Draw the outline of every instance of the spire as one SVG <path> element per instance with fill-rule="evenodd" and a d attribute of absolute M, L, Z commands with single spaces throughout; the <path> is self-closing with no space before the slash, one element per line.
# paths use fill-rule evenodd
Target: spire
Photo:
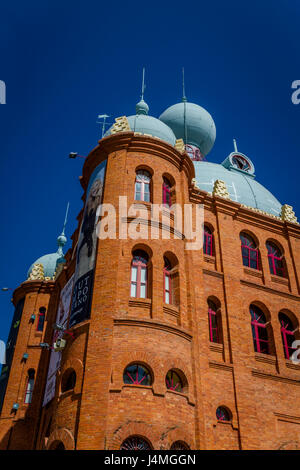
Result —
<path fill-rule="evenodd" d="M 142 114 L 147 115 L 149 111 L 149 107 L 145 101 L 144 100 L 145 83 L 145 69 L 143 66 L 142 83 L 142 88 L 141 99 L 138 104 L 137 102 L 136 109 L 136 114 Z"/>
<path fill-rule="evenodd" d="M 238 151 L 236 139 L 233 139 L 234 149 L 234 151 L 238 153 Z"/>
<path fill-rule="evenodd" d="M 187 102 L 187 99 L 185 93 L 185 83 L 184 70 L 184 66 L 182 69 L 182 81 L 183 93 L 182 100 L 183 102 Z"/>
<path fill-rule="evenodd" d="M 57 239 L 58 248 L 57 253 L 62 256 L 64 255 L 63 250 L 63 248 L 67 241 L 67 239 L 65 235 L 65 230 L 67 222 L 69 207 L 69 202 L 68 202 L 66 211 L 64 223 L 63 227 L 62 232 L 58 238 Z"/>

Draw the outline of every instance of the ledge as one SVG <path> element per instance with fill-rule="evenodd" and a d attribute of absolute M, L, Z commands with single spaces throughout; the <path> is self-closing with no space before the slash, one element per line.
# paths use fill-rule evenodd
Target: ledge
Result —
<path fill-rule="evenodd" d="M 263 278 L 263 274 L 261 270 L 259 270 L 252 268 L 248 267 L 244 267 L 244 273 L 247 274 L 251 275 L 255 277 Z"/>
<path fill-rule="evenodd" d="M 271 281 L 274 282 L 288 286 L 289 284 L 289 279 L 279 276 L 273 275 L 271 275 Z"/>
<path fill-rule="evenodd" d="M 255 360 L 258 362 L 266 363 L 274 365 L 276 365 L 277 361 L 276 356 L 271 355 L 262 353 L 255 353 Z"/>
<path fill-rule="evenodd" d="M 173 326 L 169 324 L 148 319 L 134 318 L 123 318 L 125 319 L 118 318 L 114 318 L 114 325 L 125 326 L 134 326 L 138 327 L 156 329 L 168 332 L 179 336 L 190 342 L 191 342 L 193 336 L 187 331 L 177 326 Z"/>
<path fill-rule="evenodd" d="M 211 256 L 211 255 L 204 254 L 203 257 L 205 262 L 212 264 L 215 264 L 215 256 Z"/>
<path fill-rule="evenodd" d="M 220 343 L 210 342 L 209 344 L 209 348 L 212 352 L 213 351 L 220 353 L 224 353 L 223 352 L 224 347 L 222 343 Z"/>
<path fill-rule="evenodd" d="M 129 306 L 132 307 L 142 307 L 150 309 L 151 307 L 152 301 L 151 299 L 135 298 L 131 298 L 129 301 Z"/>
<path fill-rule="evenodd" d="M 177 318 L 179 317 L 179 308 L 173 305 L 167 304 L 163 304 L 163 312 L 167 314 L 171 315 Z"/>
<path fill-rule="evenodd" d="M 285 365 L 286 363 L 286 367 L 291 369 L 300 371 L 300 362 L 299 364 L 295 364 L 290 360 L 286 360 Z"/>

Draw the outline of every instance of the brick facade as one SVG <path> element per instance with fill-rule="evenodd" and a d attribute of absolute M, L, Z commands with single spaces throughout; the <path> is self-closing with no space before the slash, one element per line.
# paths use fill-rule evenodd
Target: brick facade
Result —
<path fill-rule="evenodd" d="M 60 290 L 75 271 L 74 255 L 83 211 L 78 215 L 78 226 L 72 237 L 73 245 L 67 254 L 67 264 L 55 282 L 26 281 L 14 292 L 14 303 L 25 296 L 24 307 L 0 421 L 0 449 L 52 449 L 63 444 L 65 449 L 119 449 L 123 441 L 130 436 L 142 436 L 153 449 L 169 449 L 176 440 L 194 449 L 296 449 L 300 447 L 300 423 L 299 400 L 300 366 L 285 358 L 278 315 L 281 310 L 291 317 L 299 335 L 300 226 L 258 213 L 235 202 L 201 191 L 193 184 L 194 168 L 189 157 L 161 140 L 128 132 L 121 132 L 101 140 L 85 161 L 80 181 L 85 193 L 91 173 L 101 161 L 107 160 L 103 203 L 112 203 L 118 209 L 119 196 L 127 196 L 128 208 L 134 201 L 135 172 L 140 168 L 151 173 L 151 203 L 145 204 L 150 213 L 152 203 L 162 204 L 162 182 L 165 175 L 172 183 L 172 201 L 181 204 L 203 204 L 205 221 L 213 232 L 214 256 L 204 255 L 202 251 L 186 251 L 186 240 L 174 239 L 171 216 L 171 239 L 162 239 L 163 224 L 159 225 L 159 239 L 98 240 L 93 294 L 90 319 L 73 327 L 74 341 L 68 337 L 57 378 L 56 396 L 46 407 L 42 408 L 49 352 L 37 347 L 41 341 L 51 341 Z M 135 249 L 143 249 L 149 256 L 148 272 L 149 278 L 147 299 L 130 298 L 130 276 L 132 253 Z M 266 316 L 271 354 L 255 353 L 251 330 L 250 303 L 258 306 Z M 260 253 L 261 271 L 243 267 L 239 233 L 247 231 L 256 240 Z M 270 275 L 266 245 L 267 239 L 276 242 L 284 254 L 287 278 Z M 127 364 L 139 363 L 147 367 L 152 377 L 151 386 L 124 384 L 123 373 Z M 210 342 L 208 323 L 208 298 L 217 304 L 221 343 Z M 173 305 L 164 304 L 164 255 L 173 261 L 172 279 L 175 292 Z M 182 392 L 167 390 L 165 380 L 168 370 L 176 370 L 184 383 Z M 27 372 L 31 367 L 36 371 L 36 380 L 31 405 L 24 405 Z M 30 315 L 43 305 L 47 310 L 44 332 L 37 334 L 36 325 L 30 322 Z M 62 390 L 62 378 L 72 369 L 76 374 L 76 387 L 67 391 Z M 217 420 L 216 409 L 221 406 L 229 411 L 230 421 Z M 21 361 L 24 350 L 30 353 L 26 363 Z M 11 411 L 14 402 L 21 404 L 16 413 Z M 148 220 L 144 224 L 150 233 Z"/>

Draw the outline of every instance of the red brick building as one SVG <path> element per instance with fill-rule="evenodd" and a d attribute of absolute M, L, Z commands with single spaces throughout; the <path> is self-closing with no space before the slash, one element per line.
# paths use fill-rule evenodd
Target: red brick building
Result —
<path fill-rule="evenodd" d="M 148 107 L 142 98 L 133 116 L 119 118 L 85 160 L 81 178 L 84 206 L 78 217 L 78 225 L 72 237 L 72 248 L 63 256 L 64 232 L 58 239 L 58 252 L 42 257 L 31 266 L 26 280 L 14 292 L 13 301 L 16 308 L 7 346 L 7 364 L 3 366 L 0 383 L 2 409 L 0 419 L 0 449 L 296 449 L 300 448 L 300 417 L 299 406 L 300 364 L 291 359 L 299 335 L 300 265 L 300 227 L 290 205 L 283 205 L 254 179 L 254 164 L 236 148 L 219 166 L 204 159 L 215 141 L 214 121 L 204 109 L 185 100 L 167 110 L 157 119 L 148 115 Z M 187 250 L 187 237 L 179 232 L 171 204 L 188 205 L 204 207 L 204 249 Z M 152 239 L 150 226 L 153 204 L 163 204 L 164 215 L 170 220 L 170 238 L 163 238 L 167 227 L 161 218 L 155 226 L 159 237 Z M 120 213 L 119 196 L 126 197 L 128 208 L 134 203 L 145 206 L 137 223 L 134 213 Z M 115 207 L 116 224 L 104 214 L 99 226 L 96 210 L 100 202 Z M 142 232 L 141 238 L 124 237 L 124 226 Z M 116 234 L 114 239 L 103 236 L 107 222 Z M 52 328 L 55 323 L 65 327 L 64 331 Z M 196 223 L 194 210 L 193 229 Z"/>

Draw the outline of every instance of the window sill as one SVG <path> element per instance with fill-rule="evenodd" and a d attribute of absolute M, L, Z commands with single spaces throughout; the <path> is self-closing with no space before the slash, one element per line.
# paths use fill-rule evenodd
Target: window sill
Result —
<path fill-rule="evenodd" d="M 208 263 L 215 264 L 215 256 L 205 254 L 203 255 L 204 257 L 204 261 Z"/>
<path fill-rule="evenodd" d="M 137 298 L 130 298 L 129 302 L 129 306 L 132 307 L 143 307 L 148 308 L 150 309 L 152 301 L 151 299 Z"/>
<path fill-rule="evenodd" d="M 274 282 L 288 286 L 289 284 L 289 280 L 286 278 L 280 276 L 272 275 L 271 276 L 271 281 Z"/>
<path fill-rule="evenodd" d="M 164 303 L 163 306 L 163 312 L 173 316 L 177 318 L 179 317 L 179 308 L 174 305 Z"/>
<path fill-rule="evenodd" d="M 294 364 L 291 360 L 287 360 L 286 358 L 286 367 L 292 369 L 300 371 L 300 363 L 298 364 Z"/>
<path fill-rule="evenodd" d="M 251 276 L 262 278 L 263 276 L 263 274 L 261 270 L 256 269 L 248 267 L 244 267 L 244 273 L 246 274 L 253 275 Z"/>
<path fill-rule="evenodd" d="M 209 345 L 209 349 L 216 352 L 220 353 L 224 353 L 223 352 L 224 347 L 222 343 L 218 343 L 212 342 L 210 341 Z"/>
<path fill-rule="evenodd" d="M 186 392 L 179 392 L 175 390 L 166 389 L 166 394 L 167 392 L 170 393 L 180 396 L 187 398 L 188 397 L 188 393 Z"/>
<path fill-rule="evenodd" d="M 255 353 L 255 360 L 258 362 L 266 363 L 274 365 L 276 365 L 277 361 L 276 356 L 271 355 L 263 353 Z"/>

